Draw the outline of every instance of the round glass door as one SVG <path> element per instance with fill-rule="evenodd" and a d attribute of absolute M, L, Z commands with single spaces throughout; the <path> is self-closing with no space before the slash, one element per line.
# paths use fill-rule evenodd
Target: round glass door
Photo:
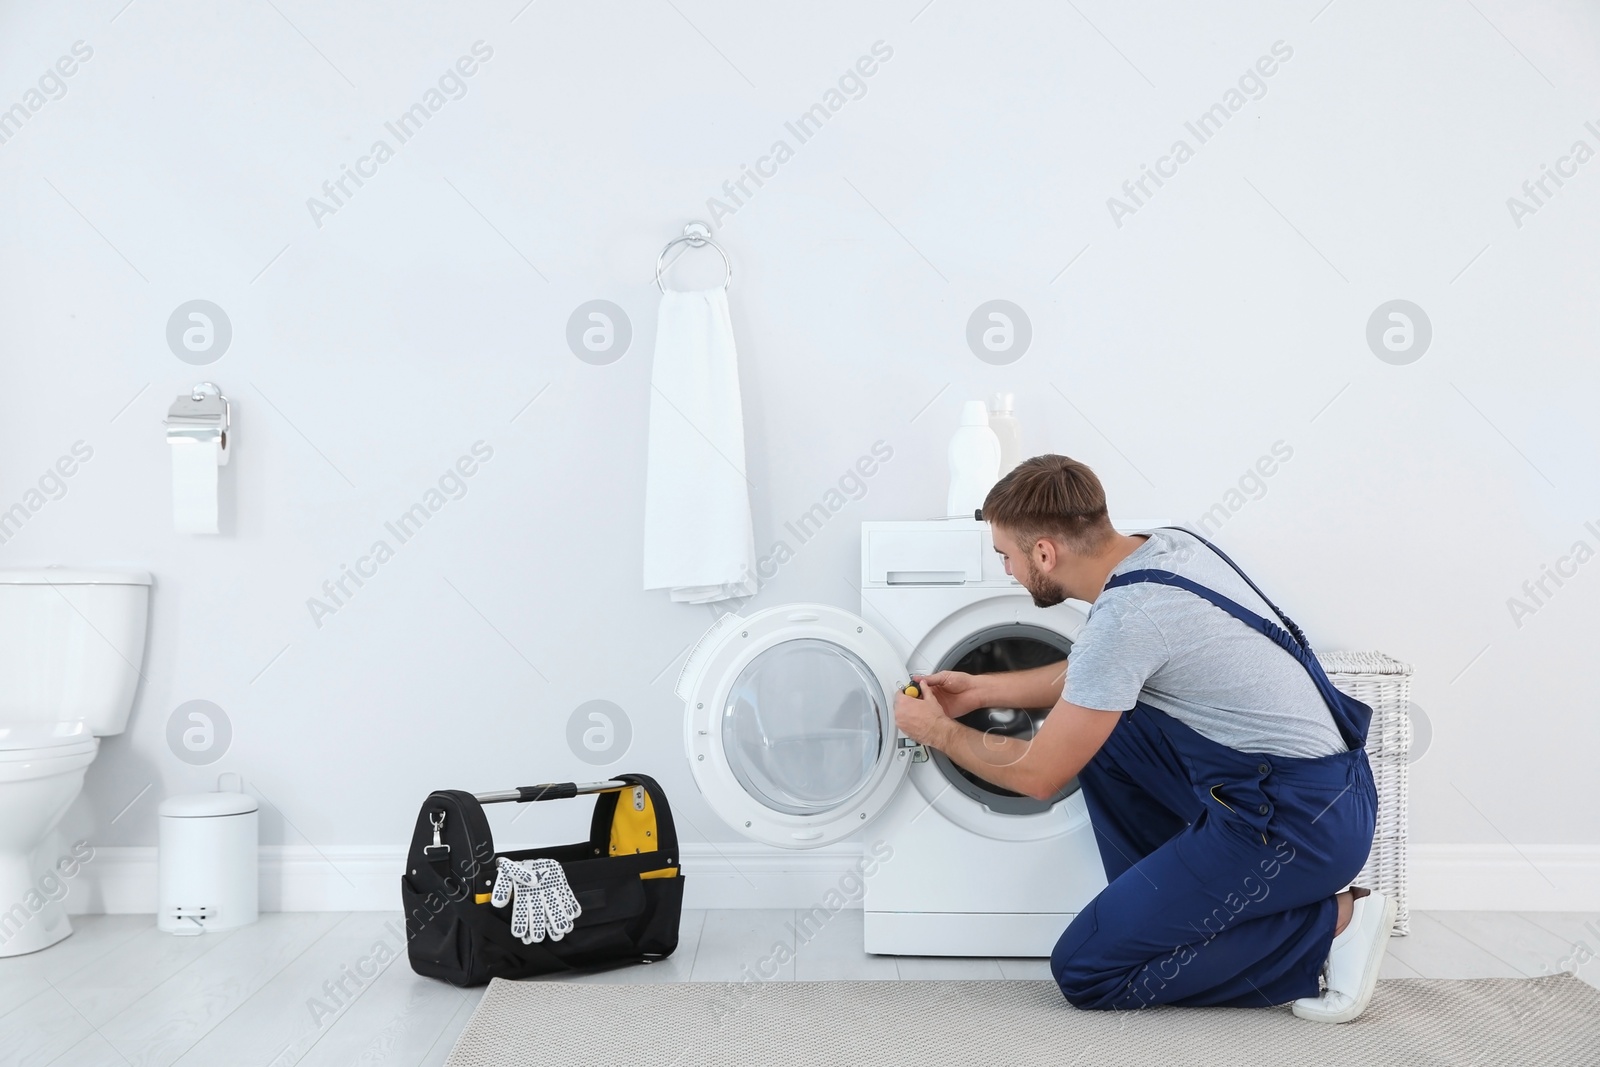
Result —
<path fill-rule="evenodd" d="M 740 672 L 731 687 L 721 713 L 722 746 L 730 771 L 747 794 L 769 810 L 797 816 L 818 815 L 846 805 L 871 783 L 894 733 L 892 708 L 885 702 L 882 684 L 862 659 L 842 646 L 821 638 L 797 638 L 778 643 L 757 654 Z"/>
<path fill-rule="evenodd" d="M 803 603 L 772 607 L 744 617 L 729 614 L 714 624 L 690 653 L 674 691 L 685 701 L 684 745 L 694 779 L 711 810 L 738 832 L 755 840 L 785 848 L 809 849 L 835 843 L 871 823 L 889 804 L 909 773 L 912 748 L 900 747 L 893 717 L 893 695 L 907 677 L 903 654 L 864 619 L 830 605 Z"/>

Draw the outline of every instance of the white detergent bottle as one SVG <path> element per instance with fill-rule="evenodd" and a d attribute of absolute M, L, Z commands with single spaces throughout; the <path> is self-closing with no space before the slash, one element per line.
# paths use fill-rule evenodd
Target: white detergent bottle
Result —
<path fill-rule="evenodd" d="M 1001 451 L 999 477 L 1003 478 L 1021 462 L 1022 456 L 1021 427 L 1014 413 L 1014 396 L 1010 393 L 996 393 L 989 406 L 989 425 L 999 440 Z"/>
<path fill-rule="evenodd" d="M 988 412 L 983 400 L 972 400 L 964 404 L 960 425 L 952 437 L 948 449 L 950 480 L 947 501 L 947 516 L 969 518 L 981 508 L 988 493 L 1000 476 L 1001 450 L 1000 440 L 989 426 Z"/>

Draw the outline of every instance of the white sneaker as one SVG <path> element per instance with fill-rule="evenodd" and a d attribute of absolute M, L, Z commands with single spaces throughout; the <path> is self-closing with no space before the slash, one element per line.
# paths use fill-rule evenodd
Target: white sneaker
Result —
<path fill-rule="evenodd" d="M 1351 919 L 1344 930 L 1333 939 L 1325 970 L 1326 988 L 1320 996 L 1299 999 L 1293 1002 L 1292 1012 L 1302 1019 L 1330 1023 L 1342 1023 L 1354 1020 L 1365 1010 L 1373 994 L 1396 913 L 1396 900 L 1376 891 L 1353 900 Z"/>

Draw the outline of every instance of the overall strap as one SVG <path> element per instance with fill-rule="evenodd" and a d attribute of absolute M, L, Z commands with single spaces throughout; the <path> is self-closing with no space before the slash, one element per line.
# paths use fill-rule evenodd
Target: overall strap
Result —
<path fill-rule="evenodd" d="M 1169 571 L 1156 569 L 1140 569 L 1113 576 L 1104 585 L 1105 590 L 1141 583 L 1158 584 L 1184 589 L 1209 602 L 1268 637 L 1302 662 L 1309 653 L 1302 639 L 1290 633 L 1278 625 L 1221 594 L 1188 578 Z"/>
<path fill-rule="evenodd" d="M 1204 545 L 1231 567 L 1269 607 L 1301 646 L 1309 651 L 1309 645 L 1303 633 L 1293 621 L 1267 597 L 1248 575 L 1226 554 L 1217 546 L 1196 533 L 1180 527 L 1162 527 L 1161 529 L 1173 530 L 1191 536 Z"/>
<path fill-rule="evenodd" d="M 1272 640 L 1297 660 L 1310 677 L 1333 717 L 1336 726 L 1350 748 L 1359 748 L 1365 741 L 1367 722 L 1352 722 L 1345 706 L 1346 698 L 1334 686 L 1302 635 L 1290 632 L 1218 592 L 1173 572 L 1156 569 L 1139 569 L 1114 576 L 1103 586 L 1107 590 L 1128 585 L 1144 583 L 1164 585 L 1185 590 L 1209 602 Z"/>

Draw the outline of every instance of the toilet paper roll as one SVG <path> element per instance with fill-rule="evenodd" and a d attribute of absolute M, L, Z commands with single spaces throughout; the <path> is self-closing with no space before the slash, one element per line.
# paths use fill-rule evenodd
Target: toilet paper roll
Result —
<path fill-rule="evenodd" d="M 218 478 L 220 445 L 217 440 L 174 439 L 169 441 L 171 456 L 174 529 L 183 533 L 218 533 Z"/>

